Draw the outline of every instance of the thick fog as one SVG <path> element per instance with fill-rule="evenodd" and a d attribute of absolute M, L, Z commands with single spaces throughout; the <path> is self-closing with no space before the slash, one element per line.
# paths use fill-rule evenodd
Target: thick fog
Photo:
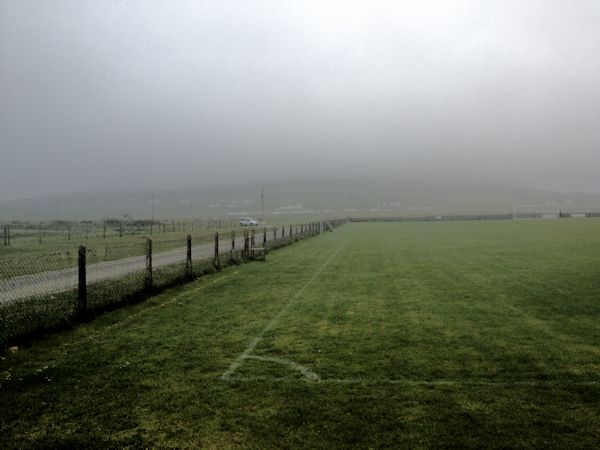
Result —
<path fill-rule="evenodd" d="M 0 0 L 0 199 L 69 192 L 139 188 L 150 189 L 304 177 L 387 176 L 430 178 L 473 178 L 554 190 L 600 191 L 600 1 L 586 1 L 336 1 L 91 1 Z"/>

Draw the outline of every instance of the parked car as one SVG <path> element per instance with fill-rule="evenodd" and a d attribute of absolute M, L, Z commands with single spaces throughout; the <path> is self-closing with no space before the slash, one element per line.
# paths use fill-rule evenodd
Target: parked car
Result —
<path fill-rule="evenodd" d="M 248 217 L 242 217 L 240 220 L 239 224 L 242 226 L 256 226 L 258 225 L 258 221 L 255 219 Z"/>

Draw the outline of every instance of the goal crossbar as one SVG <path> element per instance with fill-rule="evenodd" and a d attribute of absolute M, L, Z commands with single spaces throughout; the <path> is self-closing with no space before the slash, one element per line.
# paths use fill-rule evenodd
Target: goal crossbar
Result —
<path fill-rule="evenodd" d="M 527 204 L 515 205 L 514 212 L 513 219 L 532 218 L 556 218 L 560 217 L 560 206 L 556 203 L 545 203 L 541 204 Z"/>

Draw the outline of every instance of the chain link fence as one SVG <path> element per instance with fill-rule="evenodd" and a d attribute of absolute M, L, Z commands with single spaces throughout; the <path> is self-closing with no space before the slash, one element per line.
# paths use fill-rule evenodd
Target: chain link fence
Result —
<path fill-rule="evenodd" d="M 268 252 L 332 229 L 344 223 L 346 219 L 305 224 L 215 233 L 213 242 L 193 242 L 191 237 L 167 240 L 156 240 L 148 239 L 144 242 L 105 246 L 89 249 L 82 245 L 77 249 L 41 255 L 28 255 L 0 261 L 0 345 L 60 327 L 69 326 L 89 318 L 103 311 L 131 302 L 140 300 L 165 288 L 189 281 L 220 270 L 229 265 L 242 263 L 246 261 L 265 258 Z"/>
<path fill-rule="evenodd" d="M 96 240 L 102 239 L 127 238 L 151 235 L 167 235 L 171 233 L 192 233 L 204 230 L 219 230 L 230 229 L 238 226 L 233 218 L 227 219 L 200 219 L 143 221 L 111 219 L 100 221 L 88 221 L 74 222 L 58 220 L 49 222 L 40 222 L 36 223 L 16 221 L 9 223 L 0 224 L 1 244 L 27 246 L 35 243 L 40 244 L 63 244 L 69 241 Z"/>

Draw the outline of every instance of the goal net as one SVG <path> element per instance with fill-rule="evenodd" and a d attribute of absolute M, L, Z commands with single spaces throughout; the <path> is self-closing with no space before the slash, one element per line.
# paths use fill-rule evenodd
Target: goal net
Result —
<path fill-rule="evenodd" d="M 558 204 L 552 203 L 545 203 L 543 204 L 515 205 L 514 212 L 513 219 L 538 218 L 560 218 L 560 209 Z"/>

